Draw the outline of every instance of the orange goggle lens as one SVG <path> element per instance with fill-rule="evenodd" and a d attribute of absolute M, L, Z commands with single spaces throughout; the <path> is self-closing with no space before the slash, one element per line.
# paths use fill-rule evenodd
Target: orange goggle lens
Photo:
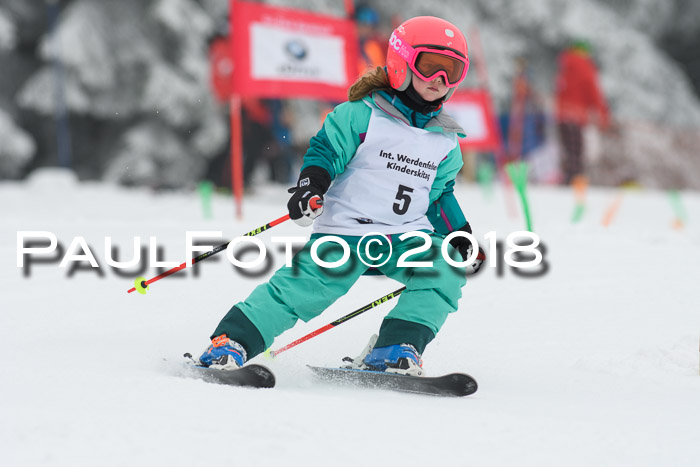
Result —
<path fill-rule="evenodd" d="M 455 85 L 459 83 L 463 77 L 465 68 L 465 62 L 443 54 L 423 51 L 417 54 L 414 66 L 421 78 L 427 81 L 434 78 L 434 76 L 442 71 L 445 73 L 448 85 Z"/>

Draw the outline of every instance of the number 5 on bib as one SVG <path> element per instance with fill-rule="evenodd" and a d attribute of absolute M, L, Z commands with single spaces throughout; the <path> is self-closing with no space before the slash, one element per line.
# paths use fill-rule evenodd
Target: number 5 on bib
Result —
<path fill-rule="evenodd" d="M 400 184 L 395 199 L 399 201 L 393 204 L 393 210 L 396 214 L 400 215 L 404 215 L 408 210 L 409 206 L 411 202 L 411 198 L 409 194 L 413 192 L 413 188 L 408 187 Z"/>

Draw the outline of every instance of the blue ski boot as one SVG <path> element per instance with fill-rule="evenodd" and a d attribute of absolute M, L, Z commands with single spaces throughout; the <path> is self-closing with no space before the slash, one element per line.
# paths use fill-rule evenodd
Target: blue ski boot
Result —
<path fill-rule="evenodd" d="M 231 340 L 224 334 L 213 339 L 211 344 L 200 357 L 199 361 L 202 366 L 209 367 L 213 369 L 228 370 L 240 368 L 244 364 L 247 359 L 247 354 L 244 348 L 237 342 Z"/>
<path fill-rule="evenodd" d="M 378 337 L 374 335 L 365 349 L 360 356 L 355 359 L 345 359 L 351 364 L 344 366 L 347 368 L 376 371 L 399 374 L 414 376 L 424 376 L 424 371 L 422 368 L 422 360 L 415 347 L 409 344 L 398 344 L 376 348 L 374 346 Z"/>

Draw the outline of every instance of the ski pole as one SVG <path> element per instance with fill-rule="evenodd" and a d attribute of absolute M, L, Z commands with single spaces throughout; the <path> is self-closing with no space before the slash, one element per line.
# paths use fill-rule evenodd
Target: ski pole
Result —
<path fill-rule="evenodd" d="M 149 285 L 157 281 L 175 273 L 183 269 L 187 266 L 188 262 L 183 262 L 182 264 L 148 280 L 142 277 L 137 278 L 134 282 L 135 286 L 127 291 L 127 294 L 136 291 L 144 295 Z M 241 236 L 254 236 L 290 219 L 289 213 Z M 221 245 L 190 260 L 188 264 L 194 264 L 218 253 L 226 249 L 233 240 L 229 242 Z M 312 209 L 316 209 L 322 206 L 322 201 L 318 198 L 312 198 L 309 203 Z"/>
<path fill-rule="evenodd" d="M 157 281 L 175 273 L 185 268 L 189 264 L 195 265 L 194 264 L 218 253 L 226 249 L 233 240 L 230 241 L 230 242 L 220 245 L 213 249 L 193 258 L 189 261 L 184 262 L 178 266 L 167 271 L 148 280 L 142 277 L 137 278 L 134 282 L 135 286 L 127 291 L 128 294 L 137 291 L 144 295 L 149 285 Z M 290 219 L 288 214 L 243 235 L 244 236 L 253 236 Z"/>
<path fill-rule="evenodd" d="M 387 301 L 401 294 L 406 288 L 405 286 L 380 298 L 334 321 L 306 335 L 283 347 L 275 351 L 270 350 L 268 354 L 270 357 L 274 357 L 285 351 L 306 341 L 363 313 L 378 306 Z"/>

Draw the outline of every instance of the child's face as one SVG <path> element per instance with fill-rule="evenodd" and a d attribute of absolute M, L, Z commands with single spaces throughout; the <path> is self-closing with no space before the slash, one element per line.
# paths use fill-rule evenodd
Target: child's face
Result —
<path fill-rule="evenodd" d="M 447 94 L 448 90 L 447 86 L 445 85 L 443 77 L 439 76 L 430 81 L 424 81 L 414 74 L 412 76 L 412 84 L 417 93 L 425 100 L 431 102 L 441 98 Z"/>

